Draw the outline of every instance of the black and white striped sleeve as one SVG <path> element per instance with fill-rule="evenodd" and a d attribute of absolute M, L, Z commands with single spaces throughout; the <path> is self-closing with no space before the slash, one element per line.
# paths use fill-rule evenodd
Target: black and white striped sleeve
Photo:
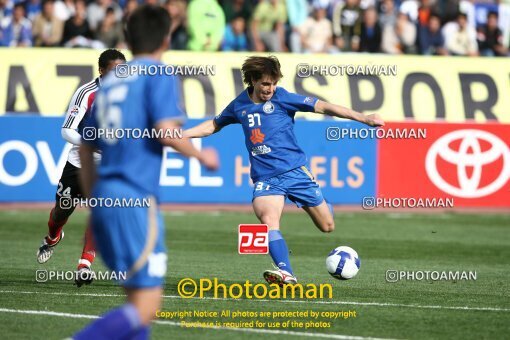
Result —
<path fill-rule="evenodd" d="M 94 93 L 98 89 L 97 84 L 94 80 L 80 87 L 74 94 L 69 105 L 64 122 L 61 128 L 64 128 L 76 130 L 84 116 L 87 111 L 89 104 L 89 99 L 90 95 Z"/>

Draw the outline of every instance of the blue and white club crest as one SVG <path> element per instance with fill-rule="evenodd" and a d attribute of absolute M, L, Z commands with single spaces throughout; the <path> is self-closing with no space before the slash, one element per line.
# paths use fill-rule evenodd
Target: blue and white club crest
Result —
<path fill-rule="evenodd" d="M 266 102 L 263 106 L 263 111 L 266 113 L 272 113 L 274 110 L 274 105 L 270 102 L 272 101 L 270 101 Z"/>

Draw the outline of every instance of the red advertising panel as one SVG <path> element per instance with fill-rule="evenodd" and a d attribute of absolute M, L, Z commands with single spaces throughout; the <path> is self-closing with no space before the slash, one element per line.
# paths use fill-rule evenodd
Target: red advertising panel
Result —
<path fill-rule="evenodd" d="M 378 197 L 395 198 L 453 198 L 455 207 L 510 207 L 510 125 L 500 124 L 394 123 L 387 123 L 385 137 L 378 140 L 378 178 L 377 189 Z"/>

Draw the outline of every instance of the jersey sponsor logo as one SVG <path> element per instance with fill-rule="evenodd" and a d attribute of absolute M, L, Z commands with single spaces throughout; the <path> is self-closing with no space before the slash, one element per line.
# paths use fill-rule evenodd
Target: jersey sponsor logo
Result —
<path fill-rule="evenodd" d="M 503 187 L 510 177 L 510 149 L 499 137 L 489 132 L 475 129 L 464 129 L 451 132 L 438 139 L 430 148 L 427 153 L 425 163 L 427 175 L 436 187 L 449 194 L 464 198 L 476 198 L 491 195 Z M 483 176 L 485 168 L 501 159 L 503 164 L 497 176 L 490 181 Z M 444 174 L 449 164 L 455 165 L 456 169 L 457 181 L 456 185 L 449 182 L 440 174 Z M 460 141 L 457 151 L 451 148 L 452 144 Z M 491 148 L 482 148 L 486 144 Z"/>
<path fill-rule="evenodd" d="M 79 107 L 76 105 L 75 105 L 71 108 L 70 113 L 70 115 L 75 116 L 79 113 Z"/>
<path fill-rule="evenodd" d="M 311 103 L 313 100 L 313 98 L 311 97 L 307 97 L 304 99 L 304 103 Z"/>
<path fill-rule="evenodd" d="M 251 131 L 250 141 L 251 139 L 252 144 L 259 144 L 263 142 L 265 137 L 265 134 L 262 133 L 260 129 L 261 128 L 256 128 Z"/>
<path fill-rule="evenodd" d="M 238 250 L 239 254 L 268 254 L 269 250 L 268 245 L 268 226 L 265 224 L 240 224 L 238 231 Z"/>
<path fill-rule="evenodd" d="M 252 149 L 252 153 L 251 151 L 252 156 L 256 156 L 258 155 L 270 153 L 272 151 L 271 148 L 265 145 L 262 145 L 258 146 L 254 146 Z"/>
<path fill-rule="evenodd" d="M 266 113 L 272 113 L 274 110 L 274 105 L 270 102 L 272 101 L 270 101 L 266 102 L 263 106 L 263 111 Z"/>

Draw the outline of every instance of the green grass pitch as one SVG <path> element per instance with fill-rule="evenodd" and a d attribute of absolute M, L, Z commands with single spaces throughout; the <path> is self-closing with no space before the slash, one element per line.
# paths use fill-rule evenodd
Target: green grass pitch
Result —
<path fill-rule="evenodd" d="M 217 278 L 222 283 L 262 283 L 262 271 L 271 267 L 269 255 L 237 255 L 237 224 L 257 222 L 253 214 L 241 213 L 180 213 L 165 212 L 166 239 L 169 255 L 163 311 L 250 311 L 254 312 L 293 311 L 356 311 L 356 317 L 331 321 L 331 328 L 266 328 L 261 330 L 182 328 L 178 319 L 168 319 L 152 327 L 153 339 L 255 339 L 285 336 L 336 338 L 361 337 L 408 339 L 508 339 L 510 332 L 510 215 L 441 214 L 351 213 L 336 213 L 336 231 L 331 234 L 320 234 L 305 213 L 286 213 L 282 220 L 282 230 L 291 251 L 291 262 L 300 283 L 330 283 L 333 287 L 333 299 L 300 300 L 200 299 L 183 299 L 177 296 L 177 282 L 183 278 Z M 66 236 L 50 261 L 43 265 L 36 263 L 35 253 L 45 232 L 48 211 L 13 210 L 0 212 L 0 322 L 3 339 L 62 339 L 70 336 L 89 322 L 88 316 L 96 316 L 124 302 L 123 290 L 110 281 L 98 281 L 78 289 L 71 282 L 59 281 L 36 283 L 35 270 L 74 270 L 81 251 L 81 243 L 87 214 L 83 211 L 76 212 L 65 227 Z M 330 277 L 325 269 L 325 258 L 330 250 L 340 245 L 349 245 L 359 252 L 362 267 L 357 277 L 348 281 L 339 281 Z M 405 281 L 386 283 L 385 272 L 391 269 L 401 270 L 476 271 L 477 281 Z M 99 259 L 94 266 L 95 270 L 105 269 Z M 283 323 L 287 318 L 261 320 Z M 187 321 L 212 321 L 195 317 Z M 224 316 L 213 321 L 233 321 Z M 234 321 L 253 321 L 255 317 Z"/>

